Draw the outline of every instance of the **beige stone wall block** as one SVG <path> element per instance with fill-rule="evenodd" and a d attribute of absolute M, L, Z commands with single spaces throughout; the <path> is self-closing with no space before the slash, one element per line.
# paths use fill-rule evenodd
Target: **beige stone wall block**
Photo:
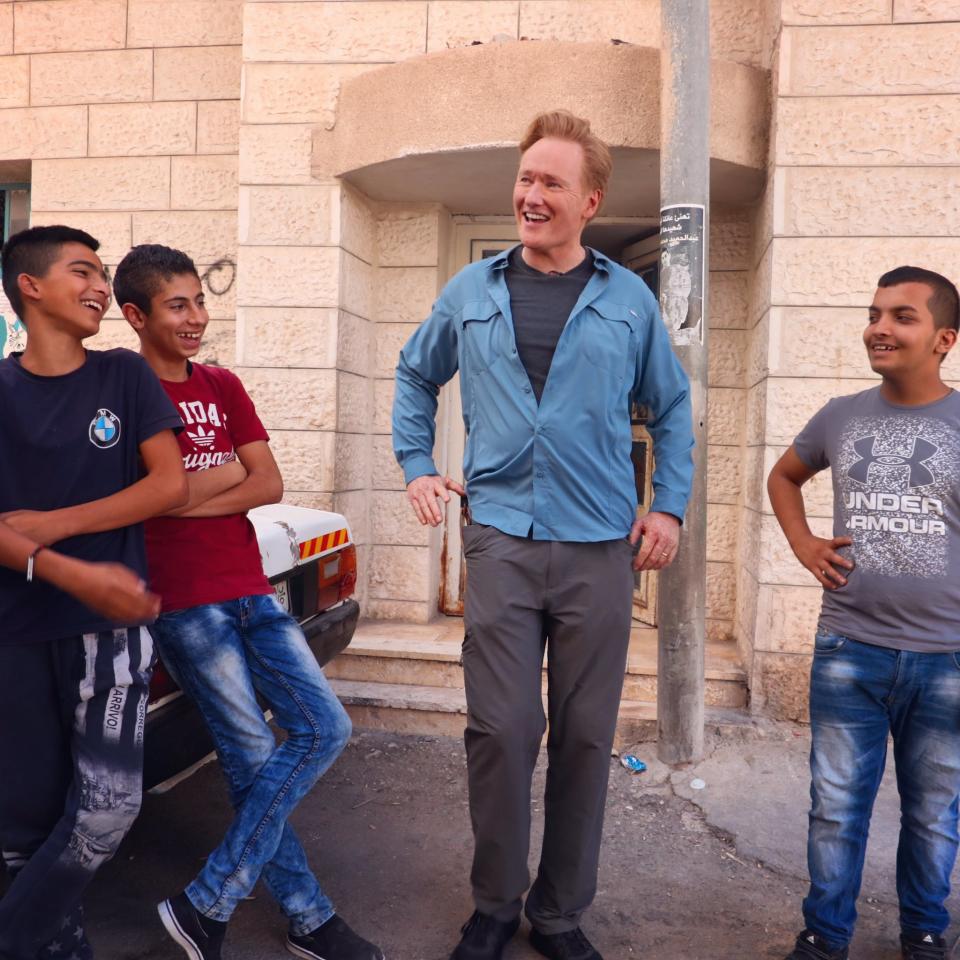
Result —
<path fill-rule="evenodd" d="M 335 505 L 335 495 L 331 492 L 324 493 L 289 491 L 285 491 L 281 503 L 312 509 L 340 512 Z M 358 555 L 361 548 L 358 548 Z"/>
<path fill-rule="evenodd" d="M 737 271 L 748 270 L 751 266 L 752 226 L 748 210 L 740 208 L 732 208 L 721 205 L 714 205 L 711 211 L 709 244 L 710 248 L 710 263 L 711 271 Z"/>
<path fill-rule="evenodd" d="M 162 156 L 194 153 L 196 144 L 196 104 L 192 102 L 158 102 L 148 103 L 91 105 L 90 112 L 89 156 Z"/>
<path fill-rule="evenodd" d="M 747 297 L 748 277 L 747 272 L 735 272 L 711 271 L 709 278 L 709 329 L 741 329 L 747 327 L 748 301 Z"/>
<path fill-rule="evenodd" d="M 707 562 L 706 567 L 706 615 L 712 619 L 731 620 L 734 614 L 735 606 L 735 567 L 733 563 L 725 562 Z"/>
<path fill-rule="evenodd" d="M 427 317 L 438 292 L 438 272 L 436 268 L 423 267 L 419 268 L 380 268 L 377 273 L 376 305 L 374 318 L 380 323 L 418 323 Z"/>
<path fill-rule="evenodd" d="M 170 193 L 170 159 L 163 157 L 131 157 L 127 158 L 109 158 L 34 160 L 32 168 L 31 202 L 33 209 L 41 211 L 84 211 L 158 210 L 168 208 Z M 10 143 L 3 129 L 4 121 L 14 110 L 0 114 L 0 144 Z M 17 132 L 22 141 L 23 128 Z"/>
<path fill-rule="evenodd" d="M 843 238 L 817 239 L 783 238 L 775 241 L 772 286 L 773 301 L 779 305 L 808 306 L 850 306 L 862 309 L 871 302 L 879 276 L 899 264 L 917 263 L 948 276 L 955 275 L 960 258 L 960 237 L 935 238 L 892 237 L 888 238 Z"/>
<path fill-rule="evenodd" d="M 747 413 L 746 418 L 745 441 L 748 446 L 762 445 L 765 441 L 765 436 L 767 417 L 767 380 L 765 379 L 747 389 Z"/>
<path fill-rule="evenodd" d="M 843 0 L 842 4 L 834 0 L 782 0 L 781 9 L 782 22 L 786 25 L 859 24 L 889 23 L 891 19 L 891 5 L 895 0 Z"/>
<path fill-rule="evenodd" d="M 748 333 L 746 347 L 745 374 L 745 386 L 750 387 L 758 383 L 770 373 L 770 315 L 771 311 L 767 311 Z"/>
<path fill-rule="evenodd" d="M 0 160 L 29 158 L 34 159 L 83 157 L 86 152 L 87 126 L 87 108 L 79 106 L 67 107 L 36 107 L 18 108 L 0 111 Z M 32 206 L 37 207 L 35 194 L 31 199 Z"/>
<path fill-rule="evenodd" d="M 587 13 L 582 0 L 521 0 L 519 30 L 521 38 L 543 40 L 561 40 L 581 42 L 617 39 L 640 45 L 656 47 L 660 46 L 660 8 L 656 0 L 592 0 Z"/>
<path fill-rule="evenodd" d="M 960 125 L 960 96 L 930 96 L 813 97 L 782 99 L 778 102 L 778 127 L 775 162 L 786 165 L 890 166 L 956 164 L 958 154 L 956 132 Z"/>
<path fill-rule="evenodd" d="M 336 248 L 247 246 L 239 248 L 238 279 L 238 302 L 244 306 L 285 307 L 337 307 L 339 297 L 339 252 Z"/>
<path fill-rule="evenodd" d="M 436 602 L 424 601 L 404 601 L 369 598 L 363 606 L 363 614 L 367 619 L 427 624 L 436 616 L 437 610 Z"/>
<path fill-rule="evenodd" d="M 200 362 L 211 363 L 230 368 L 236 367 L 236 329 L 235 320 L 211 320 L 206 329 L 201 349 L 197 356 Z"/>
<path fill-rule="evenodd" d="M 124 348 L 139 352 L 139 339 L 136 333 L 124 319 L 105 318 L 101 321 L 99 333 L 84 342 L 87 347 L 97 350 L 106 350 L 118 348 Z"/>
<path fill-rule="evenodd" d="M 711 332 L 709 346 L 709 363 L 708 382 L 710 387 L 743 387 L 744 381 L 747 347 L 747 332 L 739 330 L 716 330 Z"/>
<path fill-rule="evenodd" d="M 372 411 L 373 395 L 373 383 L 368 378 L 344 371 L 337 370 L 338 405 L 337 430 L 343 433 L 367 434 Z"/>
<path fill-rule="evenodd" d="M 154 53 L 154 97 L 158 100 L 230 100 L 239 98 L 242 62 L 240 45 L 224 46 L 165 48 L 157 49 Z"/>
<path fill-rule="evenodd" d="M 30 75 L 29 64 L 30 58 L 26 56 L 7 56 L 0 53 L 0 109 L 28 106 L 30 101 Z M 5 8 L 0 7 L 0 19 Z"/>
<path fill-rule="evenodd" d="M 339 314 L 336 348 L 336 366 L 340 369 L 366 377 L 371 374 L 374 352 L 374 326 L 373 322 L 341 310 Z"/>
<path fill-rule="evenodd" d="M 419 325 L 414 323 L 403 324 L 397 323 L 378 323 L 375 328 L 376 346 L 376 365 L 374 371 L 375 376 L 384 378 L 394 376 L 399 357 L 400 350 Z"/>
<path fill-rule="evenodd" d="M 335 453 L 335 487 L 336 491 L 347 490 L 364 490 L 370 488 L 372 456 L 372 438 L 363 434 L 354 434 L 338 433 L 337 438 L 337 447 Z"/>
<path fill-rule="evenodd" d="M 241 43 L 242 33 L 243 0 L 129 0 L 127 43 L 128 47 L 175 47 L 233 45 Z"/>
<path fill-rule="evenodd" d="M 767 390 L 767 416 L 768 430 L 766 439 L 768 443 L 789 445 L 813 415 L 831 398 L 857 392 L 874 384 L 867 382 L 827 378 L 796 378 L 778 377 L 769 379 Z"/>
<path fill-rule="evenodd" d="M 411 0 L 401 3 L 377 1 L 359 2 L 312 3 L 304 2 L 247 5 L 244 35 L 244 55 L 246 60 L 320 62 L 389 63 L 425 53 L 427 29 L 427 3 Z"/>
<path fill-rule="evenodd" d="M 206 305 L 210 319 L 235 319 L 237 312 L 237 266 L 236 255 L 221 258 L 209 264 L 197 264 L 206 297 Z"/>
<path fill-rule="evenodd" d="M 707 559 L 712 562 L 728 564 L 732 564 L 737 555 L 739 520 L 739 509 L 736 505 L 710 503 L 707 510 Z"/>
<path fill-rule="evenodd" d="M 238 357 L 245 366 L 268 368 L 279 367 L 335 368 L 338 358 L 337 342 L 338 332 L 337 310 L 333 309 L 303 309 L 284 307 L 243 307 L 238 309 Z"/>
<path fill-rule="evenodd" d="M 375 434 L 388 436 L 391 432 L 391 420 L 393 401 L 395 389 L 395 380 L 392 378 L 388 380 L 377 380 L 374 384 L 374 416 L 372 424 L 372 429 Z"/>
<path fill-rule="evenodd" d="M 393 453 L 391 435 L 374 435 L 372 443 L 373 457 L 372 461 L 371 482 L 374 490 L 405 490 L 405 486 L 403 473 Z M 389 407 L 386 413 L 389 419 Z"/>
<path fill-rule="evenodd" d="M 240 242 L 267 245 L 328 245 L 334 242 L 336 212 L 339 190 L 336 185 L 302 186 L 272 186 L 239 187 L 239 212 Z"/>
<path fill-rule="evenodd" d="M 371 494 L 367 491 L 339 491 L 333 495 L 333 509 L 341 513 L 346 517 L 349 524 L 353 542 L 358 545 L 371 543 L 370 504 Z"/>
<path fill-rule="evenodd" d="M 171 162 L 171 206 L 175 209 L 202 210 L 236 210 L 238 203 L 238 157 L 229 155 L 223 156 L 206 156 L 172 157 Z"/>
<path fill-rule="evenodd" d="M 152 98 L 152 50 L 124 50 L 84 53 L 60 53 L 32 56 L 30 76 L 31 103 L 36 106 L 51 105 L 148 101 Z"/>
<path fill-rule="evenodd" d="M 476 42 L 487 43 L 496 38 L 518 39 L 519 0 L 431 0 L 429 7 L 428 52 L 466 46 Z"/>
<path fill-rule="evenodd" d="M 924 21 L 956 21 L 960 15 L 957 6 L 956 0 L 894 0 L 894 21 L 899 22 Z"/>
<path fill-rule="evenodd" d="M 0 5 L 0 56 L 6 56 L 13 53 L 13 3 L 8 1 Z"/>
<path fill-rule="evenodd" d="M 365 318 L 372 318 L 373 310 L 375 270 L 369 264 L 344 250 L 341 255 L 341 306 L 355 315 Z"/>
<path fill-rule="evenodd" d="M 784 185 L 782 209 L 778 218 L 777 233 L 793 236 L 960 236 L 960 166 L 949 167 L 833 168 L 800 167 L 783 169 Z"/>
<path fill-rule="evenodd" d="M 261 417 L 268 429 L 299 430 L 335 430 L 337 410 L 337 378 L 334 370 L 319 370 L 265 369 L 245 367 L 236 371 L 241 378 Z"/>
<path fill-rule="evenodd" d="M 896 94 L 940 94 L 960 92 L 960 71 L 956 68 L 960 57 L 960 20 L 954 23 L 904 25 L 866 26 L 851 31 L 848 27 L 786 28 L 781 39 L 782 62 L 789 67 L 780 71 L 781 96 L 818 96 Z"/>
<path fill-rule="evenodd" d="M 243 122 L 255 124 L 286 123 L 303 123 L 318 124 L 328 130 L 335 125 L 337 102 L 342 82 L 370 68 L 362 64 L 286 63 L 247 63 L 244 74 Z"/>
<path fill-rule="evenodd" d="M 316 183 L 311 174 L 312 138 L 310 125 L 276 125 L 244 125 L 240 126 L 240 182 L 247 184 L 284 184 L 291 185 Z"/>
<path fill-rule="evenodd" d="M 771 448 L 760 446 L 750 446 L 743 450 L 744 467 L 743 472 L 743 504 L 745 508 L 755 511 L 764 512 L 770 512 L 769 502 L 766 496 L 766 482 L 769 471 L 782 449 L 773 447 L 773 454 L 767 454 Z"/>
<path fill-rule="evenodd" d="M 752 665 L 754 649 L 754 639 L 756 632 L 758 584 L 754 576 L 741 566 L 738 570 L 737 585 L 735 627 L 737 650 L 750 678 L 752 672 Z"/>
<path fill-rule="evenodd" d="M 753 710 L 773 719 L 803 722 L 809 721 L 809 680 L 810 656 L 773 653 L 758 651 L 754 654 L 751 689 Z"/>
<path fill-rule="evenodd" d="M 240 108 L 239 99 L 225 101 L 200 101 L 197 106 L 197 154 L 239 154 Z"/>
<path fill-rule="evenodd" d="M 284 480 L 285 495 L 301 492 L 321 492 L 334 490 L 334 479 L 336 434 L 331 432 L 271 429 L 271 447 Z"/>
<path fill-rule="evenodd" d="M 712 445 L 740 445 L 745 425 L 746 401 L 746 393 L 743 389 L 721 388 L 711 388 L 709 394 L 708 425 L 708 443 Z"/>
<path fill-rule="evenodd" d="M 709 503 L 736 504 L 739 498 L 742 472 L 742 455 L 739 447 L 725 446 L 708 446 L 708 476 L 707 495 Z"/>
<path fill-rule="evenodd" d="M 429 529 L 418 521 L 411 508 L 404 491 L 376 491 L 371 496 L 371 516 L 372 542 L 376 544 L 425 547 L 429 545 L 430 535 Z"/>
<path fill-rule="evenodd" d="M 763 514 L 747 508 L 741 510 L 741 518 L 740 534 L 738 543 L 739 568 L 748 571 L 755 579 L 760 580 L 762 565 L 765 561 L 762 552 L 762 532 Z"/>
<path fill-rule="evenodd" d="M 747 0 L 714 0 L 710 5 L 710 39 L 711 57 L 759 66 L 765 66 L 763 44 L 763 13 L 760 3 Z"/>
<path fill-rule="evenodd" d="M 345 183 L 341 183 L 339 203 L 339 231 L 338 238 L 340 246 L 368 264 L 373 264 L 377 253 L 377 227 L 375 215 L 366 197 Z"/>
<path fill-rule="evenodd" d="M 96 213 L 90 214 L 77 211 L 71 213 L 66 219 L 70 226 L 87 232 L 100 242 L 99 255 L 105 261 L 118 262 L 129 250 L 132 244 L 131 214 L 127 213 Z M 31 214 L 31 226 L 62 224 L 65 218 L 62 212 L 33 210 Z"/>
<path fill-rule="evenodd" d="M 439 210 L 435 208 L 425 211 L 420 210 L 392 211 L 381 215 L 377 222 L 377 244 L 380 267 L 416 267 L 437 265 L 439 254 Z"/>
<path fill-rule="evenodd" d="M 771 334 L 770 371 L 773 376 L 860 378 L 873 379 L 862 338 L 866 323 L 866 310 L 861 308 L 823 307 L 783 307 L 770 310 Z"/>
<path fill-rule="evenodd" d="M 758 566 L 761 582 L 797 586 L 815 586 L 817 582 L 811 573 L 800 564 L 789 545 L 775 516 L 763 514 L 761 518 L 760 545 Z M 809 517 L 809 526 L 814 535 L 826 538 L 832 537 L 832 520 L 824 517 Z"/>
<path fill-rule="evenodd" d="M 235 261 L 237 246 L 237 214 L 229 211 L 176 212 L 175 211 L 137 213 L 133 215 L 133 244 L 159 243 L 183 250 L 197 263 L 212 263 L 225 258 Z"/>
<path fill-rule="evenodd" d="M 119 49 L 125 46 L 126 0 L 35 0 L 11 4 L 15 14 L 15 53 L 78 51 Z"/>
<path fill-rule="evenodd" d="M 767 244 L 757 263 L 748 285 L 748 326 L 755 325 L 771 305 L 774 264 L 774 252 L 779 242 L 771 239 Z"/>
<path fill-rule="evenodd" d="M 382 599 L 423 601 L 429 592 L 431 555 L 428 547 L 376 545 L 371 548 L 368 584 L 371 598 Z"/>
<path fill-rule="evenodd" d="M 786 653 L 812 654 L 816 630 L 823 594 L 822 588 L 817 584 L 807 587 L 764 584 L 759 586 L 758 597 L 757 626 L 754 646 L 758 650 Z"/>

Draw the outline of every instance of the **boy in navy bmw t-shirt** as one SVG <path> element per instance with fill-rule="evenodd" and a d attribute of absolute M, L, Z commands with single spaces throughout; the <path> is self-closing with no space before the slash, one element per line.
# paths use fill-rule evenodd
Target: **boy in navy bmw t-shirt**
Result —
<path fill-rule="evenodd" d="M 8 528 L 0 538 L 0 813 L 0 849 L 13 882 L 0 902 L 0 957 L 16 960 L 93 957 L 83 930 L 80 897 L 98 867 L 114 853 L 140 806 L 144 715 L 154 648 L 144 623 L 154 618 L 157 600 L 145 592 L 146 567 L 142 520 L 181 505 L 188 492 L 174 433 L 181 421 L 144 360 L 128 350 L 86 351 L 81 341 L 97 333 L 111 295 L 96 240 L 80 230 L 48 225 L 11 236 L 0 254 L 4 292 L 29 332 L 26 349 L 0 362 L 0 519 Z M 104 585 L 106 574 L 113 578 L 112 594 Z"/>

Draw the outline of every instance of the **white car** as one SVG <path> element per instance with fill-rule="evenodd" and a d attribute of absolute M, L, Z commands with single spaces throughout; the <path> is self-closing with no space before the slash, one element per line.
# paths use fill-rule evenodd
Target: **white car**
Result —
<path fill-rule="evenodd" d="M 321 667 L 350 643 L 358 620 L 360 607 L 352 598 L 356 585 L 356 551 L 349 524 L 342 514 L 279 504 L 251 509 L 249 516 L 257 535 L 264 570 L 281 603 L 298 621 Z M 155 668 L 146 720 L 144 786 L 146 790 L 182 773 L 213 750 L 212 742 L 199 712 L 166 672 L 161 660 Z"/>

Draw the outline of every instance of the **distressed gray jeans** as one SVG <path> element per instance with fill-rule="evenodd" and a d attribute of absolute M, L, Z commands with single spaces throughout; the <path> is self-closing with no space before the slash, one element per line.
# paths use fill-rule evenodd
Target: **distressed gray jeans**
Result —
<path fill-rule="evenodd" d="M 591 543 L 540 541 L 507 535 L 491 526 L 471 524 L 463 532 L 467 572 L 463 658 L 468 715 L 465 734 L 471 819 L 476 843 L 471 879 L 477 909 L 504 922 L 517 916 L 530 881 L 528 866 L 532 777 L 546 723 L 541 696 L 543 657 L 547 650 L 549 728 L 544 837 L 537 877 L 527 897 L 525 912 L 536 929 L 550 935 L 574 929 L 595 893 L 611 752 L 628 651 L 633 588 L 632 549 L 626 539 Z"/>
<path fill-rule="evenodd" d="M 14 881 L 0 902 L 0 955 L 18 960 L 71 955 L 92 956 L 79 919 L 81 896 L 97 869 L 113 855 L 140 810 L 144 722 L 153 657 L 153 641 L 146 627 L 132 627 L 46 642 L 0 645 L 0 849 Z"/>

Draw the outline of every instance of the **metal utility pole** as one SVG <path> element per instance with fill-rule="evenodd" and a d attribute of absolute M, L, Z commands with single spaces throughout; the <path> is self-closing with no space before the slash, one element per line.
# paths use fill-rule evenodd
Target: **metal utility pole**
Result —
<path fill-rule="evenodd" d="M 681 531 L 679 554 L 673 564 L 659 574 L 658 757 L 671 764 L 696 761 L 703 756 L 704 726 L 704 667 L 706 567 L 707 369 L 708 352 L 707 295 L 707 251 L 709 196 L 710 68 L 709 41 L 709 0 L 662 0 L 660 163 L 661 224 L 659 304 L 675 350 L 690 380 L 695 447 L 692 497 Z"/>

